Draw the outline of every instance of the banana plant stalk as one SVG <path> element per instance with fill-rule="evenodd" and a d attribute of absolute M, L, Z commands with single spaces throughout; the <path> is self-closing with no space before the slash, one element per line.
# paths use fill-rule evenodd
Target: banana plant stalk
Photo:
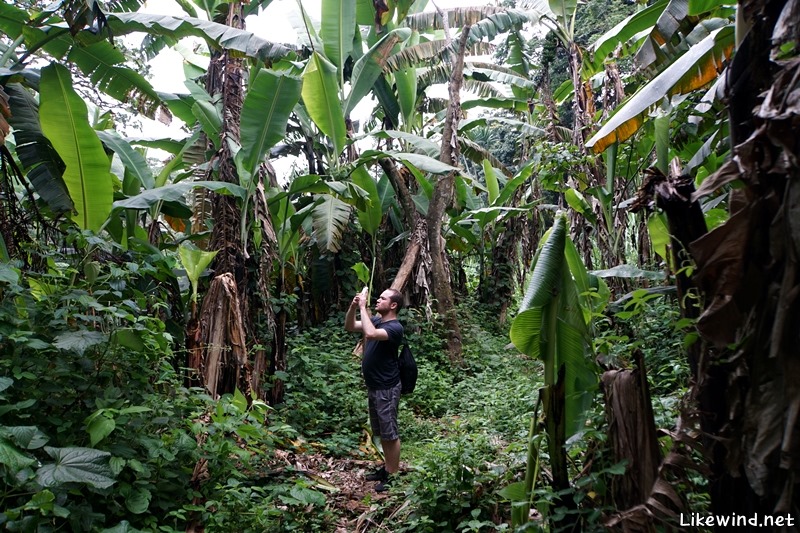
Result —
<path fill-rule="evenodd" d="M 541 359 L 544 364 L 544 386 L 540 391 L 550 458 L 553 490 L 557 493 L 569 488 L 569 478 L 567 469 L 566 440 L 581 429 L 598 380 L 598 371 L 594 362 L 589 332 L 590 313 L 579 289 L 591 286 L 583 264 L 576 264 L 570 253 L 573 247 L 566 234 L 566 214 L 559 213 L 535 260 L 531 280 L 517 316 L 512 324 L 510 336 L 515 346 L 528 356 Z M 574 519 L 568 512 L 554 527 L 569 526 L 568 521 Z M 565 497 L 559 504 L 574 507 L 574 500 Z M 531 484 L 526 486 L 525 498 L 530 499 Z M 530 458 L 526 479 L 530 477 L 531 467 Z"/>

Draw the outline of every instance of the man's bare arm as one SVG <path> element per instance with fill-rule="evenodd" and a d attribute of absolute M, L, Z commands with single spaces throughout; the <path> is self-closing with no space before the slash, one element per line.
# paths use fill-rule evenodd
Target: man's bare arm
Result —
<path fill-rule="evenodd" d="M 358 308 L 358 304 L 357 302 L 358 296 L 356 296 L 350 305 L 345 318 L 345 327 L 346 331 L 353 332 L 363 332 L 362 322 L 356 319 L 356 312 Z"/>
<path fill-rule="evenodd" d="M 364 298 L 359 301 L 360 314 L 361 318 L 360 325 L 366 339 L 371 340 L 385 341 L 389 338 L 387 330 L 376 328 L 370 319 L 369 312 L 366 307 L 367 304 Z"/>

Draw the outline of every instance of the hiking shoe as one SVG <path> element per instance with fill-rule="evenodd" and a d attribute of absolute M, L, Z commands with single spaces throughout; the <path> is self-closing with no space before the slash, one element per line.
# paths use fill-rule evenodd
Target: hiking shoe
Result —
<path fill-rule="evenodd" d="M 391 486 L 393 481 L 393 477 L 386 472 L 386 478 L 378 483 L 377 483 L 374 490 L 378 493 L 386 492 Z"/>
<path fill-rule="evenodd" d="M 366 481 L 378 481 L 385 482 L 388 478 L 388 473 L 385 469 L 385 467 L 382 467 L 374 472 L 365 476 Z"/>

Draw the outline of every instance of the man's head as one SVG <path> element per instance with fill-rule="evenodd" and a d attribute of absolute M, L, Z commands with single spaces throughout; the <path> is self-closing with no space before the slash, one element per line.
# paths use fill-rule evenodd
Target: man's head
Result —
<path fill-rule="evenodd" d="M 403 303 L 403 296 L 399 291 L 390 288 L 382 292 L 376 301 L 375 311 L 383 317 L 390 315 L 396 315 L 402 307 Z"/>

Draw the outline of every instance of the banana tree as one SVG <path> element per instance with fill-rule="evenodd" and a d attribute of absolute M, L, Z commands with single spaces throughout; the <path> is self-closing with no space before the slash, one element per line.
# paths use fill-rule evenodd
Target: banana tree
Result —
<path fill-rule="evenodd" d="M 540 391 L 552 476 L 552 487 L 556 494 L 570 487 L 565 444 L 568 438 L 580 431 L 598 383 L 598 369 L 593 357 L 590 336 L 590 324 L 593 306 L 590 293 L 592 281 L 567 234 L 566 214 L 559 213 L 535 260 L 528 287 L 510 331 L 510 339 L 520 351 L 544 362 L 544 386 Z M 530 501 L 531 491 L 537 460 L 533 455 L 535 447 L 531 446 L 528 461 L 524 501 Z M 567 513 L 559 520 L 552 517 L 553 527 L 570 526 L 575 517 Z M 574 509 L 575 502 L 565 497 L 556 504 Z M 527 521 L 526 512 L 519 515 L 520 519 Z"/>

